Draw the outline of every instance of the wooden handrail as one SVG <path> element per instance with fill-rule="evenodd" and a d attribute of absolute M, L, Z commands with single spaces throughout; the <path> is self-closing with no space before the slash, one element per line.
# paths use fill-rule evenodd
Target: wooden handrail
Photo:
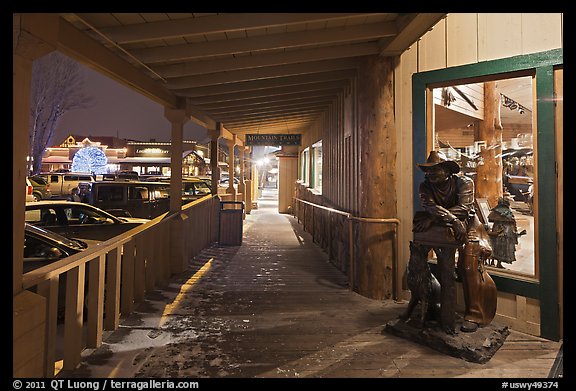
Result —
<path fill-rule="evenodd" d="M 398 262 L 396 258 L 398 245 L 398 237 L 397 230 L 400 220 L 396 218 L 375 218 L 354 216 L 349 212 L 345 212 L 337 209 L 331 208 L 298 198 L 294 196 L 294 200 L 331 213 L 335 213 L 346 217 L 349 225 L 349 286 L 352 291 L 354 288 L 354 251 L 353 228 L 353 222 L 367 223 L 372 224 L 394 224 L 393 237 L 394 235 L 393 246 L 393 257 L 394 267 L 397 267 Z M 392 283 L 393 285 L 393 295 L 396 295 L 397 280 L 396 273 L 393 273 Z"/>
<path fill-rule="evenodd" d="M 134 303 L 142 300 L 146 291 L 167 280 L 171 275 L 170 262 L 162 261 L 164 254 L 169 254 L 170 228 L 178 219 L 182 219 L 184 228 L 199 233 L 192 238 L 186 234 L 182 244 L 184 257 L 192 257 L 215 240 L 219 197 L 215 195 L 209 195 L 184 205 L 178 212 L 167 212 L 140 226 L 76 254 L 23 274 L 22 279 L 22 289 L 35 288 L 46 300 L 46 313 L 44 349 L 44 377 L 54 377 L 55 368 L 58 300 L 58 287 L 61 276 L 66 276 L 65 313 L 61 346 L 64 369 L 72 369 L 79 363 L 84 346 L 97 347 L 101 344 L 103 330 L 115 330 L 118 326 L 120 314 L 126 314 L 132 311 Z M 83 333 L 82 328 L 87 325 L 86 345 L 82 344 Z M 87 319 L 83 320 L 83 305 L 88 306 Z M 206 218 L 187 218 L 197 214 Z M 85 281 L 89 282 L 89 287 L 85 290 Z"/>
<path fill-rule="evenodd" d="M 22 281 L 23 289 L 27 289 L 32 287 L 55 276 L 66 272 L 89 260 L 109 252 L 114 249 L 119 247 L 127 242 L 140 233 L 154 226 L 172 219 L 180 214 L 167 212 L 148 222 L 123 233 L 108 240 L 100 243 L 84 251 L 63 259 L 38 268 L 23 274 Z M 182 212 L 183 212 L 202 202 L 218 196 L 208 195 L 182 206 Z"/>

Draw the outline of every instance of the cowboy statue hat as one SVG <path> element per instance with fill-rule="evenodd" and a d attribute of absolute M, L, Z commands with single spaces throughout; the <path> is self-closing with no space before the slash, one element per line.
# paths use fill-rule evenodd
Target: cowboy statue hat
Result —
<path fill-rule="evenodd" d="M 440 165 L 445 167 L 450 173 L 454 174 L 459 172 L 460 168 L 458 164 L 454 161 L 448 159 L 444 153 L 440 151 L 436 151 L 432 150 L 429 155 L 427 159 L 426 163 L 419 163 L 417 164 L 422 171 L 426 171 L 430 168 Z"/>

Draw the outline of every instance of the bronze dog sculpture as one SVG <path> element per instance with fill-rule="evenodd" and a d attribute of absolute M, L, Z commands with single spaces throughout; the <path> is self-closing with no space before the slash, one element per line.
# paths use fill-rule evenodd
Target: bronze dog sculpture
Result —
<path fill-rule="evenodd" d="M 417 245 L 410 241 L 410 257 L 407 269 L 407 283 L 411 293 L 411 298 L 405 311 L 399 318 L 405 322 L 410 319 L 412 313 L 417 304 L 421 304 L 421 310 L 419 320 L 419 327 L 424 328 L 427 320 L 438 320 L 440 311 L 440 284 L 430 270 L 427 259 L 427 254 Z"/>

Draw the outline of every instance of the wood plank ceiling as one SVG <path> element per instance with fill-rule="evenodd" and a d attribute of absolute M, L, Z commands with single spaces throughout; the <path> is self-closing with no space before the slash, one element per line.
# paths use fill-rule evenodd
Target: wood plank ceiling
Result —
<path fill-rule="evenodd" d="M 302 133 L 322 113 L 349 84 L 356 71 L 359 57 L 373 55 L 394 56 L 402 53 L 446 14 L 349 13 L 284 13 L 216 14 L 181 13 L 81 13 L 61 15 L 64 19 L 149 77 L 155 80 L 178 97 L 186 98 L 193 111 L 223 124 L 225 128 L 235 134 L 254 133 Z"/>

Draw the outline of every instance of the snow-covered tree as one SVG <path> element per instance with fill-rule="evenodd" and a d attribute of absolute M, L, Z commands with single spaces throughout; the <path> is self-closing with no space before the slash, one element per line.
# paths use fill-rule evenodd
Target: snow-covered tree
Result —
<path fill-rule="evenodd" d="M 89 107 L 93 102 L 93 98 L 84 92 L 84 76 L 78 63 L 61 53 L 54 51 L 34 61 L 32 69 L 31 94 L 31 114 L 29 134 L 29 155 L 33 160 L 32 172 L 39 173 L 44 150 L 49 145 L 61 117 L 70 110 Z"/>

